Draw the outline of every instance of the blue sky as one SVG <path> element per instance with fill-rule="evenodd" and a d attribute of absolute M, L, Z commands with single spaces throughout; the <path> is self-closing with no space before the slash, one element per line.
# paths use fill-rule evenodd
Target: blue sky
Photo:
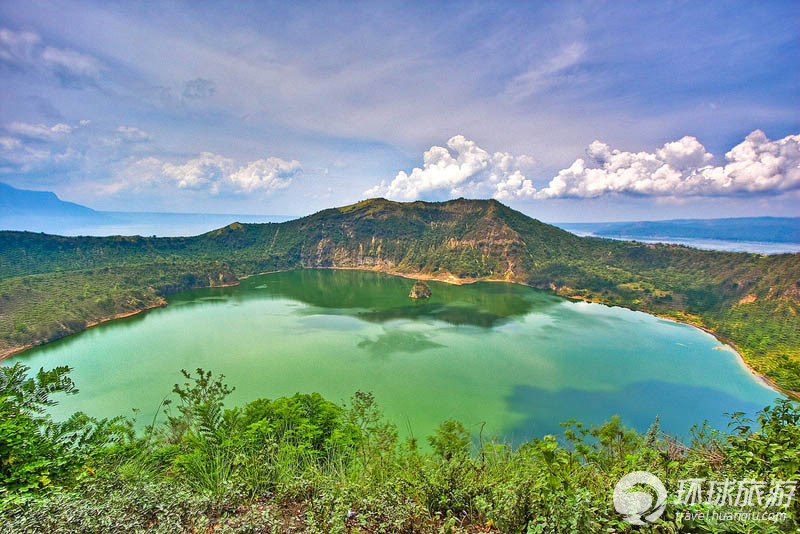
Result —
<path fill-rule="evenodd" d="M 53 190 L 65 199 L 99 209 L 300 215 L 378 195 L 401 200 L 492 196 L 544 221 L 573 221 L 800 214 L 800 2 L 711 2 L 427 3 L 161 3 L 61 2 L 0 2 L 0 181 L 22 188 Z"/>

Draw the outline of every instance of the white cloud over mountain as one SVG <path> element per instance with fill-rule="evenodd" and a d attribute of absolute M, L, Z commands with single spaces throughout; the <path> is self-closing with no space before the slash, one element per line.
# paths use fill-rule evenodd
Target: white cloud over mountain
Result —
<path fill-rule="evenodd" d="M 718 166 L 710 164 L 714 157 L 695 137 L 686 136 L 676 141 L 667 143 L 653 152 L 628 152 L 612 148 L 606 143 L 595 141 L 589 145 L 584 158 L 576 159 L 572 165 L 558 172 L 545 187 L 537 190 L 524 172 L 531 168 L 534 160 L 530 157 L 498 152 L 491 154 L 460 134 L 447 141 L 447 148 L 435 145 L 423 154 L 423 166 L 408 173 L 400 171 L 390 183 L 384 182 L 364 192 L 369 196 L 382 196 L 402 200 L 449 198 L 460 196 L 491 197 L 503 200 L 569 198 L 596 198 L 609 195 L 643 196 L 665 198 L 688 197 L 735 196 L 746 194 L 778 194 L 800 188 L 800 135 L 791 135 L 773 142 L 760 130 L 755 130 L 725 155 L 726 164 Z"/>
<path fill-rule="evenodd" d="M 433 146 L 423 154 L 423 168 L 414 168 L 409 174 L 401 170 L 390 183 L 384 182 L 364 192 L 369 196 L 384 196 L 397 199 L 410 200 L 421 198 L 430 198 L 468 196 L 474 197 L 489 196 L 500 199 L 508 199 L 531 196 L 535 190 L 531 182 L 522 172 L 534 165 L 533 158 L 523 155 L 517 156 L 500 152 L 490 153 L 462 135 L 457 135 L 448 140 L 447 147 Z"/>
<path fill-rule="evenodd" d="M 569 167 L 560 171 L 546 187 L 535 193 L 535 198 L 593 198 L 611 194 L 622 194 L 661 197 L 735 196 L 747 193 L 774 194 L 800 188 L 800 135 L 791 135 L 773 142 L 760 130 L 755 130 L 725 155 L 726 165 L 718 166 L 708 164 L 714 158 L 696 138 L 687 136 L 677 141 L 668 143 L 654 152 L 624 152 L 596 140 L 588 148 L 586 158 L 579 158 Z"/>

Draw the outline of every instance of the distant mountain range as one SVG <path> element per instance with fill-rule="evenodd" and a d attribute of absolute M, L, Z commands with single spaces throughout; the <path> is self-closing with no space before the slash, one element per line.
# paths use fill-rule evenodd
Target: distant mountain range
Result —
<path fill-rule="evenodd" d="M 598 223 L 556 223 L 557 226 L 571 231 L 605 237 L 637 239 L 641 238 L 654 240 L 662 238 L 710 239 L 719 240 L 772 242 L 781 243 L 800 243 L 800 217 L 744 217 L 738 218 L 703 219 L 681 219 L 657 221 L 618 222 Z"/>
<path fill-rule="evenodd" d="M 11 230 L 41 232 L 62 235 L 88 235 L 97 236 L 120 235 L 153 235 L 164 236 L 195 235 L 236 222 L 257 223 L 280 222 L 293 218 L 286 216 L 264 215 L 134 212 L 100 211 L 60 199 L 52 192 L 19 189 L 0 182 L 0 230 Z"/>
<path fill-rule="evenodd" d="M 93 209 L 74 203 L 60 200 L 55 193 L 46 191 L 37 191 L 18 189 L 0 182 L 0 217 L 4 218 L 36 216 L 63 217 L 94 217 L 100 214 Z"/>
<path fill-rule="evenodd" d="M 64 235 L 153 235 L 166 236 L 195 235 L 236 222 L 249 223 L 282 222 L 293 218 L 286 216 L 227 214 L 208 214 L 99 211 L 74 203 L 61 200 L 52 192 L 23 190 L 0 182 L 0 230 L 24 230 Z M 608 238 L 656 241 L 661 240 L 702 239 L 739 242 L 789 243 L 800 244 L 800 217 L 744 217 L 712 219 L 681 219 L 654 221 L 579 223 L 552 223 L 553 225 L 580 235 L 591 235 Z M 777 251 L 794 250 L 779 247 Z M 725 248 L 712 245 L 704 248 Z M 688 241 L 688 246 L 698 246 Z"/>

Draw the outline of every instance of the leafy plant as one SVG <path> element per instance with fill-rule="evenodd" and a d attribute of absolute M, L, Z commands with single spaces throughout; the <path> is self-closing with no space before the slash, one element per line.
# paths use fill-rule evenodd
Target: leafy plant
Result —
<path fill-rule="evenodd" d="M 611 506 L 611 493 L 622 475 L 642 469 L 657 475 L 671 492 L 686 478 L 800 481 L 800 407 L 790 400 L 779 400 L 750 419 L 732 413 L 730 433 L 697 426 L 689 444 L 663 434 L 656 422 L 644 435 L 625 427 L 617 416 L 596 427 L 585 427 L 576 421 L 565 422 L 563 435 L 533 439 L 515 448 L 506 443 L 476 441 L 459 421 L 445 421 L 428 439 L 430 450 L 423 450 L 412 440 L 400 445 L 395 427 L 384 419 L 371 394 L 357 392 L 348 407 L 338 406 L 315 394 L 252 401 L 244 406 L 225 409 L 224 401 L 232 389 L 209 371 L 182 372 L 186 381 L 174 388 L 177 409 L 156 428 L 132 437 L 130 423 L 120 418 L 99 422 L 79 413 L 64 422 L 52 422 L 43 410 L 54 403 L 54 394 L 76 392 L 65 367 L 29 376 L 27 367 L 0 367 L 0 450 L 7 461 L 0 468 L 4 488 L 0 496 L 0 519 L 4 532 L 92 533 L 97 532 L 345 532 L 506 532 L 510 533 L 625 532 L 632 529 Z M 788 532 L 800 527 L 800 505 L 795 499 L 776 522 L 682 518 L 680 505 L 670 500 L 662 517 L 639 532 Z M 695 508 L 710 512 L 716 509 L 704 503 Z"/>
<path fill-rule="evenodd" d="M 0 367 L 0 496 L 5 500 L 14 501 L 23 500 L 40 490 L 67 484 L 73 479 L 76 467 L 85 463 L 99 450 L 111 443 L 119 442 L 132 437 L 131 424 L 122 417 L 106 420 L 97 420 L 80 413 L 75 414 L 63 423 L 55 423 L 45 411 L 47 407 L 54 406 L 57 402 L 53 397 L 57 394 L 76 394 L 78 390 L 68 375 L 70 368 L 58 367 L 48 371 L 41 369 L 32 377 L 28 377 L 29 367 L 18 363 L 9 367 Z"/>

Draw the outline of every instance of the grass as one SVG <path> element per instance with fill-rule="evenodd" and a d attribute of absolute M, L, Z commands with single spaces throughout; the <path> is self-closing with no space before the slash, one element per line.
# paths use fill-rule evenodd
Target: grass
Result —
<path fill-rule="evenodd" d="M 6 533 L 162 532 L 167 533 L 226 532 L 230 533 L 347 532 L 467 533 L 652 532 L 789 532 L 800 526 L 800 500 L 772 511 L 787 512 L 779 521 L 723 521 L 685 518 L 684 511 L 718 512 L 738 508 L 701 504 L 689 506 L 675 499 L 681 479 L 797 481 L 800 477 L 800 410 L 786 399 L 762 411 L 754 422 L 732 413 L 729 433 L 717 433 L 699 424 L 686 444 L 660 432 L 657 420 L 644 435 L 623 427 L 615 416 L 599 427 L 586 428 L 576 421 L 565 422 L 561 436 L 543 436 L 514 448 L 503 442 L 485 442 L 469 434 L 459 421 L 445 421 L 423 446 L 412 439 L 401 443 L 394 425 L 384 419 L 370 394 L 358 392 L 347 406 L 336 405 L 315 394 L 252 402 L 244 406 L 225 410 L 222 403 L 231 389 L 209 372 L 185 373 L 158 424 L 137 435 L 118 419 L 115 426 L 85 418 L 68 433 L 34 409 L 37 401 L 52 402 L 53 395 L 74 390 L 64 369 L 24 381 L 24 367 L 0 368 L 0 422 L 0 520 Z M 623 475 L 636 470 L 650 471 L 661 479 L 670 492 L 664 514 L 650 525 L 634 528 L 612 507 L 612 490 Z M 21 442 L 10 439 L 24 420 L 31 421 Z M 55 456 L 63 462 L 47 465 L 44 479 L 39 460 Z"/>

